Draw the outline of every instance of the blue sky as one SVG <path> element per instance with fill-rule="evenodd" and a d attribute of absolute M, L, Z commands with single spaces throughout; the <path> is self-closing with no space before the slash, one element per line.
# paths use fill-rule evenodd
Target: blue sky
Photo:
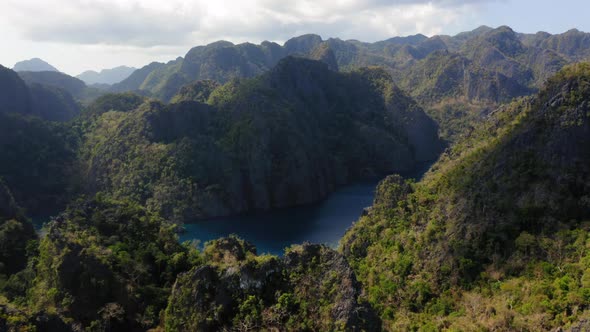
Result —
<path fill-rule="evenodd" d="M 492 26 L 509 25 L 516 31 L 531 33 L 542 30 L 552 33 L 561 33 L 573 28 L 590 32 L 590 0 L 537 1 L 528 0 L 290 0 L 76 0 L 2 0 L 0 7 L 0 38 L 7 47 L 0 54 L 0 64 L 10 68 L 18 61 L 38 56 L 65 72 L 74 75 L 89 69 L 95 70 L 123 65 L 140 67 L 152 61 L 167 61 L 183 55 L 192 47 L 222 39 L 234 42 L 260 42 L 266 40 L 282 43 L 288 38 L 306 33 L 316 33 L 325 38 L 334 37 L 372 41 L 419 33 L 431 36 L 435 34 L 454 34 L 484 25 Z"/>
<path fill-rule="evenodd" d="M 586 0 L 562 0 L 558 1 L 552 0 L 521 0 L 519 1 L 497 1 L 488 3 L 482 12 L 478 14 L 484 24 L 492 26 L 505 25 L 509 25 L 516 31 L 530 33 L 540 31 L 546 31 L 552 33 L 559 33 L 564 32 L 572 28 L 576 28 L 586 32 L 590 32 L 590 1 Z"/>

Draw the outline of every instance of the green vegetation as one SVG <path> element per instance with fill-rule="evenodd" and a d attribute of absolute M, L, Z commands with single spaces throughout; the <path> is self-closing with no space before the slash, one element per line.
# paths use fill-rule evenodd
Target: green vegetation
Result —
<path fill-rule="evenodd" d="M 311 203 L 323 198 L 337 186 L 357 179 L 411 169 L 416 163 L 435 159 L 442 145 L 437 136 L 436 126 L 414 102 L 396 87 L 384 70 L 370 69 L 348 74 L 333 73 L 322 63 L 305 59 L 287 58 L 268 74 L 253 79 L 234 81 L 218 88 L 210 81 L 189 86 L 175 100 L 180 102 L 167 105 L 151 100 L 139 105 L 141 99 L 128 95 L 106 96 L 97 100 L 83 115 L 83 143 L 80 153 L 84 176 L 93 192 L 102 191 L 118 199 L 129 198 L 176 222 Z M 184 100 L 195 98 L 203 100 L 208 95 L 208 104 Z"/>
<path fill-rule="evenodd" d="M 66 91 L 73 96 L 77 98 L 81 96 L 86 86 L 84 82 L 78 79 L 59 72 L 49 71 L 44 71 L 40 72 L 19 72 L 18 75 L 29 85 L 33 83 L 41 84 L 59 88 Z"/>
<path fill-rule="evenodd" d="M 72 104 L 69 100 L 75 100 L 85 105 L 87 105 L 106 92 L 94 87 L 87 87 L 85 83 L 79 79 L 60 72 L 52 71 L 31 72 L 25 71 L 20 71 L 18 74 L 26 83 L 29 87 L 42 86 L 47 90 L 59 91 L 58 96 L 65 95 L 65 97 L 60 97 L 66 99 L 66 103 Z M 80 108 L 77 104 L 74 114 L 64 119 L 57 119 L 60 121 L 66 121 L 71 119 L 78 113 L 80 112 Z"/>
<path fill-rule="evenodd" d="M 79 182 L 76 165 L 76 153 L 78 138 L 67 125 L 45 122 L 37 118 L 29 118 L 14 114 L 6 115 L 0 114 L 0 177 L 12 192 L 17 203 L 25 209 L 29 215 L 42 215 L 59 212 L 74 195 Z"/>
<path fill-rule="evenodd" d="M 373 330 L 380 327 L 369 306 L 357 302 L 356 298 L 360 295 L 360 287 L 344 258 L 332 250 L 322 246 L 308 244 L 287 249 L 283 258 L 268 256 L 256 256 L 255 248 L 234 237 L 213 241 L 205 248 L 204 255 L 207 264 L 179 276 L 167 306 L 165 327 L 167 331 L 256 330 L 269 330 L 310 331 Z"/>
<path fill-rule="evenodd" d="M 167 104 L 128 92 L 101 96 L 79 113 L 68 89 L 80 88 L 77 99 L 91 92 L 62 74 L 21 73 L 28 85 L 14 72 L 0 67 L 0 331 L 207 331 L 211 330 L 366 331 L 534 331 L 587 328 L 590 315 L 590 64 L 569 65 L 549 78 L 553 71 L 585 54 L 586 35 L 573 30 L 564 36 L 518 35 L 508 28 L 483 28 L 466 34 L 428 38 L 421 35 L 370 44 L 305 35 L 280 46 L 272 43 L 235 45 L 223 42 L 191 50 L 186 58 L 138 70 L 114 89 L 132 86 L 174 103 Z M 419 183 L 392 174 L 379 184 L 373 206 L 347 232 L 337 252 L 322 245 L 302 244 L 286 249 L 284 256 L 258 255 L 254 246 L 234 236 L 209 242 L 201 252 L 192 243 L 178 243 L 182 221 L 304 204 L 320 200 L 343 182 L 413 169 L 419 163 L 436 159 L 442 148 L 435 123 L 419 105 L 425 105 L 442 128 L 442 136 L 454 142 Z M 56 215 L 38 235 L 26 216 Z M 547 81 L 536 96 L 513 98 L 529 94 Z M 287 54 L 312 57 L 322 61 L 291 57 Z M 375 64 L 385 67 L 356 68 L 360 65 Z"/>
<path fill-rule="evenodd" d="M 33 329 L 33 324 L 29 324 L 27 315 L 17 309 L 17 303 L 22 303 L 32 280 L 30 265 L 27 264 L 29 258 L 35 255 L 38 244 L 36 235 L 31 224 L 24 217 L 22 211 L 17 205 L 6 185 L 0 179 L 0 328 L 6 330 L 10 327 L 22 330 Z"/>
<path fill-rule="evenodd" d="M 48 226 L 47 234 L 40 243 L 38 262 L 35 268 L 37 275 L 34 286 L 30 293 L 30 308 L 38 310 L 57 310 L 64 319 L 73 319 L 94 330 L 133 328 L 154 326 L 159 321 L 159 313 L 165 305 L 169 290 L 172 286 L 177 274 L 199 264 L 200 258 L 196 250 L 178 243 L 174 225 L 165 222 L 133 203 L 114 201 L 99 196 L 94 200 L 77 202 Z"/>
<path fill-rule="evenodd" d="M 18 75 L 18 74 L 7 68 L 0 66 L 0 113 L 7 113 L 30 114 L 32 111 L 30 97 L 28 93 L 26 85 Z"/>
<path fill-rule="evenodd" d="M 447 152 L 420 183 L 405 183 L 400 177 L 391 177 L 380 184 L 374 206 L 348 233 L 342 241 L 342 249 L 367 291 L 367 299 L 379 312 L 388 330 L 544 330 L 575 324 L 588 316 L 586 281 L 588 237 L 590 174 L 588 149 L 590 121 L 585 103 L 590 97 L 590 65 L 582 64 L 568 67 L 552 78 L 537 98 L 523 99 L 496 111 L 470 135 Z"/>
<path fill-rule="evenodd" d="M 206 80 L 202 81 L 197 81 L 191 84 L 185 86 L 181 88 L 177 95 L 172 98 L 171 103 L 178 103 L 188 101 L 192 101 L 204 103 L 208 101 L 210 95 L 214 91 L 220 86 L 217 82 L 210 80 Z"/>
<path fill-rule="evenodd" d="M 17 206 L 11 193 L 3 182 L 0 182 L 0 276 L 0 280 L 4 279 L 9 276 L 24 269 L 26 265 L 27 248 L 30 241 L 35 239 L 36 237 L 31 224 L 24 219 L 21 209 Z"/>
<path fill-rule="evenodd" d="M 25 115 L 36 116 L 46 120 L 62 122 L 67 121 L 78 115 L 80 111 L 80 107 L 70 93 L 57 85 L 46 85 L 30 81 L 24 82 L 18 74 L 6 68 L 0 66 L 0 114 L 6 114 L 11 113 Z M 29 74 L 38 75 L 38 73 L 21 72 L 27 78 Z M 56 75 L 64 75 L 56 72 L 43 72 Z"/>
<path fill-rule="evenodd" d="M 325 62 L 331 70 L 354 71 L 363 67 L 378 66 L 383 68 L 394 77 L 395 82 L 417 100 L 432 118 L 439 120 L 442 138 L 454 143 L 474 128 L 470 125 L 482 120 L 486 112 L 514 98 L 532 94 L 566 64 L 587 59 L 590 42 L 589 35 L 576 30 L 557 35 L 542 33 L 531 35 L 516 33 L 506 26 L 495 29 L 485 27 L 453 36 L 436 36 L 429 38 L 422 35 L 395 38 L 375 43 L 365 43 L 335 39 L 324 40 L 318 35 L 304 35 L 290 39 L 283 46 L 268 42 L 257 45 L 246 43 L 237 45 L 222 41 L 191 49 L 184 58 L 179 58 L 166 64 L 153 63 L 137 71 L 128 79 L 113 87 L 113 91 L 136 91 L 168 102 L 184 85 L 201 80 L 212 80 L 225 83 L 237 78 L 247 78 L 257 76 L 270 69 L 287 56 L 301 56 Z"/>

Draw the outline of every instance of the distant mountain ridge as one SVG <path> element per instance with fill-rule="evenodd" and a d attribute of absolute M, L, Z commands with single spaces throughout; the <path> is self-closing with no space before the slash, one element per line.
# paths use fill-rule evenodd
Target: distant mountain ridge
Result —
<path fill-rule="evenodd" d="M 124 66 L 121 66 L 110 69 L 104 69 L 99 72 L 90 70 L 82 73 L 75 77 L 83 81 L 88 85 L 99 84 L 106 84 L 110 85 L 118 83 L 124 80 L 130 76 L 136 69 L 136 68 Z"/>
<path fill-rule="evenodd" d="M 250 43 L 235 44 L 225 41 L 218 41 L 205 46 L 194 47 L 185 55 L 167 63 L 154 63 L 137 70 L 130 77 L 110 88 L 114 92 L 134 91 L 139 94 L 169 101 L 183 86 L 199 80 L 212 80 L 222 84 L 236 78 L 247 78 L 262 74 L 278 63 L 282 58 L 293 55 L 319 60 L 328 64 L 331 69 L 345 72 L 368 66 L 380 66 L 392 75 L 396 84 L 419 101 L 429 114 L 441 124 L 442 136 L 452 141 L 470 129 L 465 123 L 481 120 L 482 114 L 513 98 L 533 94 L 551 76 L 567 64 L 590 58 L 590 34 L 573 29 L 562 34 L 551 35 L 547 33 L 527 34 L 518 33 L 506 26 L 495 28 L 481 26 L 476 29 L 453 36 L 443 35 L 428 37 L 419 34 L 405 37 L 396 37 L 373 43 L 333 38 L 325 40 L 318 35 L 309 34 L 291 38 L 282 45 L 266 41 L 258 45 Z"/>
<path fill-rule="evenodd" d="M 180 57 L 165 64 L 161 63 L 153 63 L 136 71 L 127 79 L 112 87 L 112 92 L 134 91 L 167 101 L 177 94 L 181 87 L 197 80 L 213 80 L 223 84 L 234 78 L 250 78 L 264 73 L 272 68 L 282 59 L 292 54 L 322 61 L 328 64 L 331 69 L 338 69 L 338 63 L 331 49 L 324 44 L 320 36 L 314 35 L 305 35 L 289 40 L 283 47 L 278 44 L 266 41 L 258 45 L 247 43 L 236 45 L 226 41 L 220 41 L 204 46 L 198 46 L 191 49 L 184 58 Z"/>
<path fill-rule="evenodd" d="M 37 58 L 31 58 L 33 59 L 17 62 L 13 68 L 13 70 L 18 72 L 23 71 L 32 71 L 36 72 L 45 71 L 50 71 L 59 72 L 59 70 L 53 66 L 41 59 Z"/>

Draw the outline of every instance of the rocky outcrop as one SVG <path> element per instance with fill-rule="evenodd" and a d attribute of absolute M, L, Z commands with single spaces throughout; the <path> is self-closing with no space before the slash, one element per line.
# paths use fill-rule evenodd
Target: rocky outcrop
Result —
<path fill-rule="evenodd" d="M 197 253 L 189 253 L 189 249 L 179 243 L 173 227 L 158 217 L 146 212 L 144 208 L 126 201 L 114 201 L 98 197 L 88 201 L 77 200 L 66 211 L 55 218 L 46 226 L 46 234 L 40 241 L 38 258 L 35 262 L 35 288 L 30 300 L 42 303 L 39 307 L 52 308 L 66 321 L 79 325 L 78 330 L 82 330 L 91 326 L 102 331 L 143 331 L 157 325 L 159 312 L 164 309 L 170 288 L 179 273 L 187 271 L 198 262 Z M 194 254 L 194 261 L 186 257 Z M 93 234 L 90 238 L 86 234 Z"/>
<path fill-rule="evenodd" d="M 380 321 L 373 316 L 370 306 L 357 302 L 361 289 L 352 271 L 343 257 L 327 247 L 307 244 L 289 249 L 283 258 L 256 256 L 253 246 L 235 238 L 215 240 L 205 249 L 208 265 L 196 268 L 179 276 L 174 286 L 166 312 L 165 327 L 171 331 L 201 331 L 248 328 L 259 330 L 272 329 L 302 330 L 340 330 L 355 331 L 380 329 Z"/>
<path fill-rule="evenodd" d="M 12 195 L 0 178 L 0 275 L 9 276 L 20 271 L 26 267 L 27 263 L 27 249 L 28 241 L 35 240 L 37 237 L 34 231 L 32 224 L 23 217 L 20 209 L 16 204 Z"/>
<path fill-rule="evenodd" d="M 310 56 L 311 59 L 316 60 L 323 62 L 327 64 L 329 69 L 333 71 L 338 71 L 339 69 L 338 65 L 337 60 L 334 53 L 327 43 L 322 43 L 313 50 Z"/>

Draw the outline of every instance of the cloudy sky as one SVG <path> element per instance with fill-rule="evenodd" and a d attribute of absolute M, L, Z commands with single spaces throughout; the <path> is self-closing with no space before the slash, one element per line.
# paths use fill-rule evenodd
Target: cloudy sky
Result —
<path fill-rule="evenodd" d="M 520 32 L 547 31 L 551 33 L 560 33 L 572 28 L 590 32 L 590 0 L 432 0 L 172 0 L 2 0 L 0 4 L 0 39 L 4 45 L 0 57 L 0 64 L 11 68 L 18 60 L 40 57 L 68 74 L 76 75 L 85 70 L 110 68 L 120 65 L 140 67 L 152 61 L 167 61 L 184 55 L 191 47 L 222 39 L 237 42 L 249 41 L 256 43 L 266 40 L 282 43 L 290 37 L 314 32 L 325 38 L 334 37 L 372 41 L 419 33 L 431 36 L 437 34 L 454 34 L 484 25 L 494 26 L 508 25 Z"/>

